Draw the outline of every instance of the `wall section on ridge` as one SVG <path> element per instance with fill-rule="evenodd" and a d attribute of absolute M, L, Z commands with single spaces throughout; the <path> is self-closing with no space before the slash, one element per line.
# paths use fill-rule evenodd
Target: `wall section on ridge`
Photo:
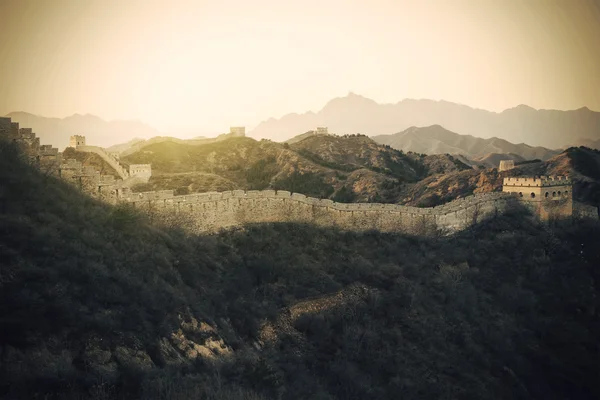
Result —
<path fill-rule="evenodd" d="M 375 230 L 386 232 L 399 232 L 418 235 L 430 235 L 456 232 L 506 210 L 509 206 L 519 202 L 515 195 L 503 193 L 488 193 L 475 195 L 433 208 L 420 208 L 390 204 L 360 203 L 336 203 L 330 200 L 318 199 L 284 191 L 248 191 L 236 190 L 220 193 L 204 193 L 174 197 L 173 191 L 164 191 L 133 194 L 125 200 L 136 208 L 163 218 L 177 220 L 185 219 L 196 233 L 213 232 L 223 229 L 241 226 L 250 223 L 281 222 L 310 223 L 325 227 L 336 227 L 346 230 L 360 231 Z"/>

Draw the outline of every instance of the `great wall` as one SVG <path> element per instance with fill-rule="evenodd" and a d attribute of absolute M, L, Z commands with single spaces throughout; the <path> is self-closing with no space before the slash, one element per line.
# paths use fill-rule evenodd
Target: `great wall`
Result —
<path fill-rule="evenodd" d="M 180 224 L 197 233 L 215 232 L 221 229 L 239 227 L 249 223 L 280 222 L 310 223 L 321 226 L 357 231 L 374 230 L 421 235 L 444 234 L 460 231 L 478 222 L 519 206 L 524 206 L 543 219 L 574 216 L 598 218 L 598 210 L 594 207 L 574 203 L 572 199 L 571 181 L 567 177 L 505 178 L 502 192 L 482 193 L 462 198 L 433 208 L 421 208 L 392 204 L 360 203 L 337 203 L 330 200 L 313 198 L 297 193 L 279 190 L 247 191 L 240 190 L 182 195 L 175 195 L 173 190 L 135 193 L 130 190 L 134 183 L 147 182 L 151 175 L 151 165 L 130 165 L 128 170 L 121 164 L 117 155 L 111 154 L 99 147 L 86 145 L 84 136 L 72 136 L 71 146 L 80 151 L 96 153 L 116 171 L 120 179 L 112 175 L 102 175 L 93 168 L 71 159 L 63 162 L 61 153 L 50 146 L 41 146 L 30 129 L 21 129 L 7 118 L 0 118 L 0 132 L 17 142 L 38 166 L 75 185 L 85 192 L 111 204 L 127 204 L 149 215 L 174 224 Z"/>

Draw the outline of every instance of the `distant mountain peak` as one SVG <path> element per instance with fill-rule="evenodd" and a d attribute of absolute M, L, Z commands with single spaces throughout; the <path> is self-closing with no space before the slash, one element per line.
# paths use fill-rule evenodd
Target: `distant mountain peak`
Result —
<path fill-rule="evenodd" d="M 86 136 L 87 143 L 100 146 L 107 147 L 117 143 L 135 138 L 148 138 L 160 135 L 158 131 L 138 121 L 106 121 L 99 117 L 89 113 L 84 115 L 77 113 L 65 118 L 51 118 L 39 116 L 25 112 L 12 112 L 7 115 L 15 122 L 19 122 L 21 127 L 32 128 L 40 139 L 42 144 L 50 144 L 61 149 L 68 145 L 70 135 L 79 134 Z"/>
<path fill-rule="evenodd" d="M 460 154 L 474 159 L 486 156 L 490 154 L 516 154 L 525 159 L 538 159 L 546 160 L 559 152 L 540 147 L 533 147 L 522 144 L 516 145 L 505 140 L 495 137 L 488 139 L 477 138 L 470 135 L 462 135 L 448 130 L 438 124 L 425 127 L 417 127 L 413 126 L 401 132 L 391 135 L 383 135 L 372 137 L 377 143 L 388 145 L 398 150 L 409 151 L 431 155 L 436 154 Z M 497 156 L 493 159 L 497 161 Z"/>
<path fill-rule="evenodd" d="M 38 116 L 36 115 L 28 112 L 22 111 L 16 111 L 6 114 L 7 118 L 8 117 L 27 116 L 36 117 Z"/>
<path fill-rule="evenodd" d="M 523 142 L 533 146 L 542 146 L 553 149 L 560 148 L 572 143 L 571 138 L 576 125 L 577 135 L 593 142 L 600 140 L 600 112 L 591 111 L 586 108 L 566 111 L 556 110 L 538 110 L 524 104 L 499 112 L 494 112 L 442 100 L 420 99 L 405 99 L 396 103 L 382 104 L 351 91 L 344 97 L 338 97 L 329 101 L 320 111 L 291 118 L 287 115 L 279 119 L 264 121 L 249 133 L 253 137 L 270 139 L 276 141 L 284 141 L 299 133 L 318 126 L 327 126 L 331 132 L 346 134 L 360 132 L 370 135 L 384 135 L 402 131 L 410 127 L 433 127 L 439 135 L 443 134 L 441 127 L 451 132 L 485 138 L 496 137 L 515 143 Z M 497 152 L 493 148 L 489 152 Z"/>
<path fill-rule="evenodd" d="M 533 111 L 537 111 L 536 109 L 527 105 L 523 104 L 520 104 L 515 107 L 511 108 L 505 110 L 505 112 L 516 111 L 522 111 L 520 112 L 527 111 L 525 112 Z"/>

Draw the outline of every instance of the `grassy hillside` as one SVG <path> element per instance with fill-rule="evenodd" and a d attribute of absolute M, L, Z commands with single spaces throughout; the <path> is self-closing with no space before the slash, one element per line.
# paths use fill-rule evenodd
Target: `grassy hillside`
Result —
<path fill-rule="evenodd" d="M 347 135 L 343 136 L 324 135 L 320 136 L 311 136 L 291 145 L 291 149 L 318 164 L 343 171 L 351 171 L 364 168 L 392 176 L 402 181 L 413 182 L 426 175 L 427 171 L 421 160 L 409 157 L 402 152 L 393 149 L 388 146 L 381 146 L 365 135 Z"/>
<path fill-rule="evenodd" d="M 373 232 L 359 234 L 292 224 L 256 225 L 207 237 L 186 235 L 181 229 L 153 225 L 128 208 L 104 206 L 63 183 L 38 173 L 16 159 L 14 148 L 0 146 L 0 398 L 121 399 L 251 399 L 274 398 L 297 399 L 432 399 L 447 398 L 594 399 L 600 396 L 597 337 L 600 333 L 599 299 L 600 225 L 590 221 L 553 227 L 541 226 L 519 210 L 452 237 L 428 239 Z M 356 286 L 366 288 L 365 294 L 324 308 L 321 301 Z M 274 341 L 255 346 L 266 326 L 275 326 Z"/>
<path fill-rule="evenodd" d="M 568 175 L 573 181 L 573 193 L 574 199 L 580 202 L 600 207 L 600 151 L 582 147 L 577 148 L 572 147 L 546 161 L 533 160 L 516 163 L 516 167 L 508 171 L 498 172 L 496 168 L 454 171 L 444 174 L 429 176 L 414 184 L 404 186 L 399 195 L 402 203 L 412 205 L 428 207 L 448 202 L 459 197 L 464 197 L 474 193 L 497 191 L 502 190 L 502 181 L 505 176 L 545 176 Z"/>
<path fill-rule="evenodd" d="M 320 135 L 310 137 L 292 145 L 242 138 L 232 138 L 199 146 L 193 146 L 170 142 L 159 143 L 147 146 L 141 150 L 124 158 L 124 163 L 152 163 L 153 175 L 149 183 L 135 187 L 137 191 L 172 189 L 181 194 L 214 190 L 249 189 L 261 190 L 269 188 L 293 191 L 316 197 L 329 198 L 344 202 L 365 201 L 396 202 L 402 183 L 416 181 L 427 173 L 427 168 L 419 157 L 412 157 L 387 147 L 378 145 L 368 138 L 361 136 L 344 137 Z"/>

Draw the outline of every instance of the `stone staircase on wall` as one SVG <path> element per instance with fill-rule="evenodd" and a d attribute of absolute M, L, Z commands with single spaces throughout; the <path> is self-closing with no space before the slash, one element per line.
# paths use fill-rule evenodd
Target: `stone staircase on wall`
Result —
<path fill-rule="evenodd" d="M 77 152 L 78 151 L 94 153 L 98 155 L 106 162 L 117 172 L 121 179 L 126 180 L 130 175 L 128 170 L 112 155 L 107 152 L 104 148 L 98 146 L 80 145 L 76 147 Z"/>

